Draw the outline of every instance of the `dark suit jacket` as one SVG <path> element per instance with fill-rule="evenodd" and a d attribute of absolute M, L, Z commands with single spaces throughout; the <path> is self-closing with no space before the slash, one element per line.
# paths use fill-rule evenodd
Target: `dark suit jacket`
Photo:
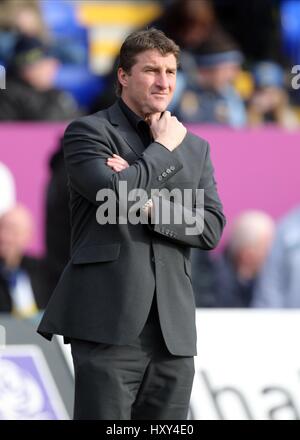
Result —
<path fill-rule="evenodd" d="M 117 103 L 108 109 L 79 119 L 70 124 L 65 132 L 64 151 L 67 171 L 69 178 L 72 233 L 71 258 L 65 269 L 53 294 L 38 329 L 39 333 L 49 339 L 55 334 L 105 343 L 121 345 L 131 343 L 142 330 L 148 315 L 155 288 L 161 327 L 167 347 L 172 354 L 191 356 L 196 353 L 195 305 L 191 281 L 190 246 L 211 250 L 219 241 L 225 222 L 215 184 L 208 143 L 189 132 L 180 146 L 173 153 L 158 143 L 153 142 L 145 149 L 137 133 L 132 127 Z M 155 225 L 111 224 L 99 225 L 96 219 L 96 212 L 101 202 L 95 201 L 98 189 L 109 188 L 115 191 L 118 197 L 118 181 L 127 181 L 128 191 L 134 188 L 143 188 L 151 197 L 151 189 L 171 188 L 205 188 L 205 225 L 203 233 L 187 236 L 185 224 Z M 105 160 L 114 153 L 123 157 L 131 166 L 119 173 L 114 172 L 107 165 Z"/>
<path fill-rule="evenodd" d="M 70 242 L 71 230 L 69 214 L 69 193 L 67 181 L 67 176 L 63 152 L 63 143 L 61 138 L 59 143 L 59 147 L 52 156 L 49 163 L 51 176 L 46 191 L 46 226 L 45 230 L 46 242 L 46 253 L 44 261 L 46 276 L 46 287 L 50 296 L 56 286 L 61 274 L 69 259 L 70 249 Z"/>

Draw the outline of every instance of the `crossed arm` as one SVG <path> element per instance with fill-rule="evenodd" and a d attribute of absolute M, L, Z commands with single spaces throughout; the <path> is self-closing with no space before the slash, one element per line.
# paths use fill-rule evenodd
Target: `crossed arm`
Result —
<path fill-rule="evenodd" d="M 139 187 L 147 192 L 149 200 L 151 196 L 151 190 L 155 188 L 159 189 L 164 187 L 167 180 L 179 171 L 183 166 L 169 150 L 158 143 L 154 142 L 148 146 L 142 156 L 136 160 L 133 164 L 129 165 L 125 159 L 113 152 L 114 147 L 108 144 L 104 131 L 98 127 L 93 126 L 88 122 L 80 120 L 71 124 L 66 131 L 64 142 L 64 150 L 66 166 L 71 185 L 75 190 L 92 203 L 97 205 L 96 194 L 99 189 L 106 188 L 112 189 L 118 198 L 118 183 L 126 180 L 128 191 Z M 204 218 L 198 218 L 205 228 L 193 235 L 186 234 L 186 224 L 165 225 L 161 223 L 148 225 L 154 234 L 164 235 L 166 239 L 185 245 L 207 249 L 212 249 L 217 245 L 225 224 L 225 218 L 222 212 L 222 206 L 217 194 L 213 177 L 213 171 L 209 156 L 209 150 L 207 145 L 205 163 L 199 187 L 204 189 L 205 196 L 203 206 Z M 172 168 L 172 172 L 162 181 L 158 178 L 166 168 Z M 187 215 L 197 219 L 197 211 L 192 208 L 187 210 Z M 150 200 L 144 208 L 150 216 L 152 208 Z M 176 209 L 176 204 L 171 204 L 171 209 Z M 153 197 L 154 208 L 155 210 L 155 201 Z"/>

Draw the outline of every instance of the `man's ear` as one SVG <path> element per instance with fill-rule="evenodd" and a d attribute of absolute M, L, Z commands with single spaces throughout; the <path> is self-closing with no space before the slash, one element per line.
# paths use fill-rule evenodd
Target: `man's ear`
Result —
<path fill-rule="evenodd" d="M 122 86 L 123 87 L 127 87 L 128 77 L 128 73 L 120 67 L 119 69 L 118 67 L 118 73 L 117 71 L 118 79 L 119 81 Z"/>

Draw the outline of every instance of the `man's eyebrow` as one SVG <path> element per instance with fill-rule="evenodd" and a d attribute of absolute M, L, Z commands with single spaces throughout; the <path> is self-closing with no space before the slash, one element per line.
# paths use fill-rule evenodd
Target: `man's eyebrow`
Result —
<path fill-rule="evenodd" d="M 159 69 L 160 67 L 159 65 L 151 64 L 147 64 L 142 68 L 146 69 L 148 68 L 155 69 Z M 177 69 L 177 67 L 167 67 L 167 70 L 176 71 Z"/>
<path fill-rule="evenodd" d="M 143 66 L 145 67 L 143 68 L 157 68 L 160 67 L 154 64 L 147 64 Z"/>

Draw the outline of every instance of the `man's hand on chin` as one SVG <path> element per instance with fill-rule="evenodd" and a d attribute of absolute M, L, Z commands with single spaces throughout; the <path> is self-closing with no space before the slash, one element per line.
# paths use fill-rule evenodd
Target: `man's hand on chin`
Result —
<path fill-rule="evenodd" d="M 170 111 L 166 111 L 162 113 L 156 113 L 148 116 L 150 123 L 150 127 L 152 134 L 154 140 L 160 143 L 166 147 L 169 151 L 173 151 L 180 145 L 184 138 L 187 132 L 186 128 L 183 125 L 176 117 L 171 115 Z"/>

